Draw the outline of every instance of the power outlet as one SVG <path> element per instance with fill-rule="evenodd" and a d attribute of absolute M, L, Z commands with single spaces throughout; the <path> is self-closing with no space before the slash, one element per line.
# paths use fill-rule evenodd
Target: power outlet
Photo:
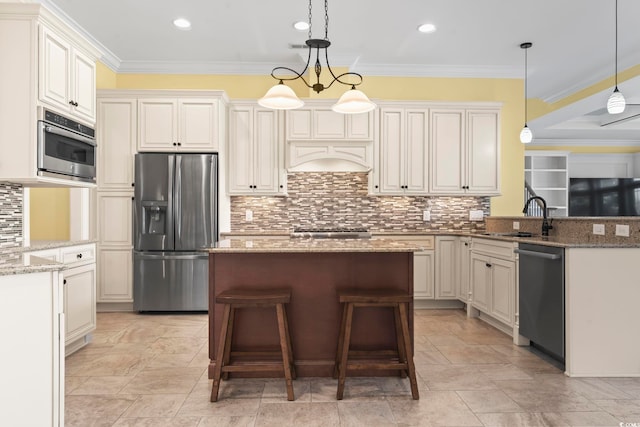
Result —
<path fill-rule="evenodd" d="M 520 229 L 520 225 L 519 221 L 513 221 L 513 228 L 514 230 L 518 230 Z"/>
<path fill-rule="evenodd" d="M 596 235 L 605 235 L 605 228 L 604 224 L 593 224 L 593 234 Z"/>
<path fill-rule="evenodd" d="M 249 209 L 248 208 L 245 212 L 245 219 L 248 223 L 249 222 L 253 221 L 253 211 Z"/>
<path fill-rule="evenodd" d="M 624 225 L 616 224 L 615 234 L 618 236 L 629 237 L 629 225 Z"/>
<path fill-rule="evenodd" d="M 431 221 L 431 215 L 430 211 L 426 210 L 424 211 L 423 212 L 423 221 L 427 222 L 430 221 Z"/>
<path fill-rule="evenodd" d="M 470 210 L 469 213 L 469 220 L 474 221 L 482 221 L 484 218 L 484 212 L 481 210 Z"/>

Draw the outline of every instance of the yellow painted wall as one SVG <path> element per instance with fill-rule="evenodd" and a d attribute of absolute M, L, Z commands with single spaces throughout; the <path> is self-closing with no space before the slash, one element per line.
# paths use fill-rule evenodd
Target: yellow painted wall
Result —
<path fill-rule="evenodd" d="M 70 237 L 69 214 L 69 189 L 65 188 L 30 188 L 30 227 L 31 231 L 30 238 L 32 241 L 37 240 L 68 240 Z"/>

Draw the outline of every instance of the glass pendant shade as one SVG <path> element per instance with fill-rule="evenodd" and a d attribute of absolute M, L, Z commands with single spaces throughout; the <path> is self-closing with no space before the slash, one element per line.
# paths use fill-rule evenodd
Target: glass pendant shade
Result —
<path fill-rule="evenodd" d="M 376 108 L 376 104 L 371 101 L 362 91 L 352 88 L 344 93 L 336 103 L 332 107 L 332 111 L 344 114 L 355 114 L 368 112 L 373 110 Z"/>
<path fill-rule="evenodd" d="M 279 109 L 285 110 L 298 108 L 303 106 L 304 102 L 298 98 L 294 91 L 289 87 L 280 82 L 268 90 L 264 97 L 258 100 L 259 105 L 266 108 Z"/>
<path fill-rule="evenodd" d="M 625 110 L 626 104 L 625 98 L 616 86 L 613 92 L 609 98 L 607 104 L 607 110 L 609 114 L 620 114 Z"/>
<path fill-rule="evenodd" d="M 523 128 L 520 133 L 520 141 L 523 143 L 529 143 L 532 141 L 533 137 L 532 131 L 528 127 L 526 123 L 525 124 Z"/>

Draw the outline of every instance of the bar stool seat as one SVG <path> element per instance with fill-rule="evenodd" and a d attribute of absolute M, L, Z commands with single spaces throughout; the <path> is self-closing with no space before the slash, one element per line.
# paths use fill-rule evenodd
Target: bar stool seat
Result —
<path fill-rule="evenodd" d="M 293 359 L 291 342 L 285 304 L 290 302 L 291 294 L 290 290 L 272 289 L 249 290 L 245 289 L 221 291 L 216 297 L 216 303 L 224 305 L 223 316 L 216 355 L 216 362 L 213 377 L 213 384 L 210 401 L 215 403 L 218 399 L 218 393 L 221 379 L 227 380 L 229 372 L 270 372 L 279 371 L 283 372 L 286 383 L 288 401 L 294 401 L 294 396 L 292 380 L 296 378 Z M 239 308 L 257 308 L 260 307 L 272 307 L 276 310 L 279 339 L 279 351 L 258 351 L 232 352 L 232 345 L 235 311 Z M 234 356 L 253 357 L 250 363 L 243 363 L 235 360 Z M 281 361 L 274 362 L 271 358 L 276 355 L 281 357 Z"/>
<path fill-rule="evenodd" d="M 337 400 L 343 400 L 345 380 L 349 370 L 398 370 L 402 376 L 408 375 L 413 399 L 418 400 L 419 394 L 416 377 L 411 340 L 408 324 L 408 305 L 413 299 L 412 295 L 399 291 L 370 290 L 344 290 L 338 292 L 339 300 L 343 305 L 343 313 L 334 370 L 334 378 L 338 378 Z M 396 333 L 397 349 L 390 351 L 388 349 L 376 350 L 356 351 L 350 350 L 350 346 L 353 312 L 355 307 L 388 307 L 393 309 Z M 368 360 L 354 358 L 363 356 Z M 348 357 L 353 357 L 352 361 Z"/>

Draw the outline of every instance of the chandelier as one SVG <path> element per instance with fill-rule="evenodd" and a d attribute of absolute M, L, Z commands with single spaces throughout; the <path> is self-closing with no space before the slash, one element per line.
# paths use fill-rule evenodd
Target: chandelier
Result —
<path fill-rule="evenodd" d="M 308 39 L 305 43 L 308 49 L 308 58 L 304 68 L 300 73 L 288 67 L 277 67 L 272 70 L 271 76 L 279 82 L 268 91 L 263 98 L 258 100 L 258 104 L 266 108 L 279 109 L 294 109 L 303 106 L 304 102 L 298 98 L 293 90 L 284 84 L 284 81 L 293 81 L 299 79 L 309 88 L 318 93 L 330 87 L 336 82 L 350 87 L 332 107 L 333 111 L 346 114 L 364 113 L 375 109 L 376 105 L 361 91 L 355 88 L 363 82 L 362 75 L 354 72 L 348 72 L 336 75 L 329 65 L 328 48 L 331 44 L 328 38 L 328 0 L 324 0 L 325 10 L 325 39 L 312 39 L 312 0 L 309 0 L 309 26 Z M 326 85 L 320 82 L 322 67 L 320 60 L 321 56 L 321 51 L 325 51 L 323 55 L 326 63 L 326 67 L 333 79 Z M 304 76 L 310 67 L 312 56 L 316 56 L 313 67 L 317 82 L 310 84 Z M 346 77 L 350 77 L 349 81 L 345 81 Z"/>

